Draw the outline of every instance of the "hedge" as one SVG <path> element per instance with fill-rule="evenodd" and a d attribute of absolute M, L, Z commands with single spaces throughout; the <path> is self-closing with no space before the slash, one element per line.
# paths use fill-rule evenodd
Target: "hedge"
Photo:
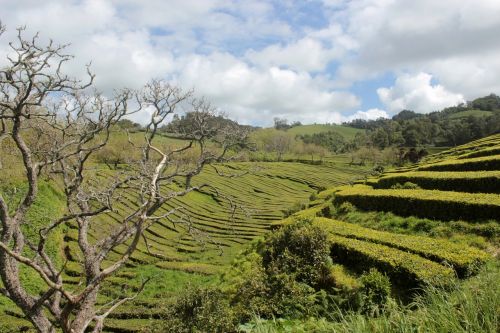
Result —
<path fill-rule="evenodd" d="M 479 150 L 464 154 L 459 156 L 458 159 L 466 159 L 479 157 L 496 155 L 500 154 L 500 146 L 494 146 L 492 147 L 491 147 Z"/>
<path fill-rule="evenodd" d="M 449 283 L 454 276 L 454 271 L 449 267 L 445 266 L 411 253 L 406 252 L 387 246 L 355 239 L 338 236 L 339 235 L 329 234 L 328 238 L 331 243 L 331 252 L 334 262 L 338 262 L 346 265 L 354 269 L 375 267 L 389 275 L 394 283 L 403 287 L 413 288 L 422 286 L 426 284 L 434 284 L 445 285 Z"/>
<path fill-rule="evenodd" d="M 313 222 L 328 233 L 348 238 L 352 238 L 384 245 L 413 253 L 433 261 L 440 263 L 446 263 L 452 266 L 460 277 L 464 277 L 476 272 L 476 269 L 486 261 L 488 257 L 486 253 L 477 249 L 443 240 L 420 236 L 398 234 L 380 231 L 362 227 L 358 225 L 325 218 L 316 218 Z"/>
<path fill-rule="evenodd" d="M 500 155 L 495 155 L 491 156 L 480 157 L 460 160 L 445 160 L 445 161 L 433 164 L 425 165 L 418 167 L 418 170 L 427 171 L 470 171 L 493 170 L 500 170 Z"/>
<path fill-rule="evenodd" d="M 408 172 L 381 177 L 377 183 L 372 184 L 376 188 L 389 188 L 396 184 L 403 184 L 406 182 L 411 182 L 416 184 L 425 189 L 437 189 L 445 191 L 476 192 L 474 193 L 500 193 L 500 171 L 491 171 L 447 172 L 425 171 L 419 172 Z"/>
<path fill-rule="evenodd" d="M 390 211 L 403 216 L 414 216 L 444 220 L 468 220 L 497 219 L 500 215 L 500 195 L 496 194 L 475 193 L 429 190 L 409 189 L 373 189 L 366 186 L 355 185 L 355 186 L 340 191 L 335 194 L 334 202 L 337 204 L 347 201 L 364 210 Z"/>

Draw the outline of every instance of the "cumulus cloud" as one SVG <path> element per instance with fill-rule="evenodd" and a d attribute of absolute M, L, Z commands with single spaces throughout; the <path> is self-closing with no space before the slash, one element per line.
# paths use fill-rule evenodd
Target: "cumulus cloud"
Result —
<path fill-rule="evenodd" d="M 389 114 L 384 110 L 383 110 L 376 108 L 372 108 L 374 109 L 369 109 L 365 111 L 358 110 L 353 114 L 349 116 L 345 117 L 343 121 L 351 121 L 356 119 L 369 120 L 375 120 L 381 118 L 389 118 Z"/>
<path fill-rule="evenodd" d="M 331 51 L 324 48 L 320 42 L 311 38 L 305 38 L 296 42 L 285 45 L 271 45 L 260 51 L 251 50 L 246 53 L 246 57 L 253 63 L 266 67 L 267 66 L 287 66 L 296 70 L 305 71 L 322 71 L 331 59 Z"/>
<path fill-rule="evenodd" d="M 450 92 L 441 85 L 438 84 L 432 85 L 432 75 L 422 72 L 415 75 L 403 74 L 396 79 L 395 85 L 389 88 L 379 88 L 377 91 L 379 97 L 383 104 L 392 112 L 398 112 L 404 109 L 409 109 L 421 113 L 427 113 L 439 110 L 445 107 L 456 105 L 465 102 L 463 95 Z"/>
<path fill-rule="evenodd" d="M 257 68 L 250 65 L 227 53 L 216 53 L 207 57 L 198 55 L 192 56 L 178 66 L 182 68 L 177 79 L 183 86 L 192 86 L 199 93 L 210 97 L 216 104 L 241 121 L 268 124 L 272 123 L 272 118 L 276 116 L 297 120 L 312 122 L 340 121 L 340 112 L 359 106 L 360 100 L 351 93 L 339 91 L 333 91 L 324 86 L 321 80 L 317 80 L 306 72 L 298 72 L 288 69 L 282 69 L 277 67 Z"/>
<path fill-rule="evenodd" d="M 500 1 L 492 0 L 449 0 L 445 1 L 423 0 L 419 1 L 405 0 L 378 0 L 340 1 L 334 0 L 341 9 L 332 16 L 333 25 L 343 21 L 344 33 L 355 41 L 356 47 L 351 57 L 344 59 L 337 73 L 336 82 L 341 86 L 348 86 L 353 82 L 364 80 L 388 72 L 432 72 L 442 85 L 448 89 L 462 93 L 468 99 L 490 93 L 493 89 L 498 89 L 499 83 L 492 78 L 500 76 L 500 43 L 497 42 L 500 29 Z M 475 83 L 468 84 L 470 77 Z"/>

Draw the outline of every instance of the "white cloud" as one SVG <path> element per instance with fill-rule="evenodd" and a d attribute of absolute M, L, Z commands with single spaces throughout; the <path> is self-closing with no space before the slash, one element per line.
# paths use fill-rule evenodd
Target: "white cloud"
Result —
<path fill-rule="evenodd" d="M 372 108 L 374 109 L 369 109 L 365 111 L 360 110 L 351 115 L 344 118 L 344 121 L 351 121 L 356 119 L 371 120 L 375 120 L 381 118 L 389 118 L 389 114 L 384 110 L 383 110 L 376 108 Z"/>
<path fill-rule="evenodd" d="M 253 63 L 264 67 L 273 66 L 287 66 L 296 70 L 305 71 L 322 71 L 331 59 L 331 51 L 327 50 L 323 47 L 322 43 L 311 38 L 304 38 L 294 43 L 291 43 L 283 46 L 275 44 L 267 47 L 260 51 L 249 50 L 246 54 L 246 57 Z"/>
<path fill-rule="evenodd" d="M 347 92 L 333 91 L 324 86 L 321 80 L 317 80 L 306 72 L 298 72 L 288 69 L 281 69 L 277 67 L 261 68 L 253 67 L 231 55 L 226 53 L 216 53 L 207 57 L 196 55 L 192 56 L 177 65 L 181 68 L 177 81 L 187 87 L 194 87 L 197 93 L 208 96 L 225 111 L 241 121 L 265 124 L 271 124 L 274 116 L 284 117 L 293 120 L 305 120 L 319 122 L 333 121 L 340 122 L 341 118 L 337 113 L 351 109 L 359 105 L 359 101 L 354 95 Z"/>
<path fill-rule="evenodd" d="M 377 92 L 382 103 L 392 112 L 398 112 L 404 109 L 409 109 L 419 113 L 427 113 L 439 110 L 445 107 L 456 105 L 465 102 L 464 97 L 460 94 L 453 93 L 447 90 L 440 84 L 432 85 L 432 75 L 425 73 L 419 73 L 415 75 L 403 74 L 397 78 L 394 86 L 389 88 L 379 88 Z"/>
<path fill-rule="evenodd" d="M 338 85 L 347 87 L 353 82 L 365 80 L 387 72 L 432 72 L 435 78 L 447 89 L 462 93 L 466 98 L 471 99 L 498 89 L 500 85 L 493 77 L 500 77 L 500 44 L 498 40 L 500 28 L 500 0 L 448 0 L 444 1 L 426 0 L 415 1 L 411 0 L 360 0 L 358 1 L 345 1 L 340 5 L 340 1 L 333 1 L 342 9 L 332 16 L 332 24 L 343 22 L 344 33 L 356 42 L 352 45 L 357 45 L 349 57 L 344 58 L 338 71 L 336 79 Z M 470 77 L 475 83 L 468 84 Z"/>

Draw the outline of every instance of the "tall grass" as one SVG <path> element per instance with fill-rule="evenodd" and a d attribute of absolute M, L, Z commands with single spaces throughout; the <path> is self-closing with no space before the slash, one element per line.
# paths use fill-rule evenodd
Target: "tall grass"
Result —
<path fill-rule="evenodd" d="M 253 322 L 242 327 L 242 331 L 255 333 L 298 332 L 381 333 L 418 333 L 422 332 L 471 333 L 499 333 L 500 325 L 500 264 L 498 261 L 489 265 L 477 276 L 466 281 L 457 282 L 448 290 L 444 290 L 433 287 L 426 288 L 421 296 L 408 306 L 395 306 L 376 319 L 356 313 L 344 314 L 339 322 L 328 322 L 323 319 L 312 319 L 302 322 L 283 320 L 262 321 L 257 319 Z"/>

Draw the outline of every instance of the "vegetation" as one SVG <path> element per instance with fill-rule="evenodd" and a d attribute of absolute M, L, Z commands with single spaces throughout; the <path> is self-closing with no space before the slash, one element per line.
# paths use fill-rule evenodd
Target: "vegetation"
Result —
<path fill-rule="evenodd" d="M 381 119 L 368 121 L 357 119 L 343 125 L 366 130 L 366 135 L 371 144 L 383 149 L 388 146 L 401 146 L 412 147 L 426 145 L 449 146 L 457 146 L 496 133 L 500 130 L 500 98 L 496 95 L 491 95 L 476 99 L 466 104 L 446 108 L 441 111 L 427 114 L 419 114 L 409 110 L 404 110 L 390 119 Z"/>

